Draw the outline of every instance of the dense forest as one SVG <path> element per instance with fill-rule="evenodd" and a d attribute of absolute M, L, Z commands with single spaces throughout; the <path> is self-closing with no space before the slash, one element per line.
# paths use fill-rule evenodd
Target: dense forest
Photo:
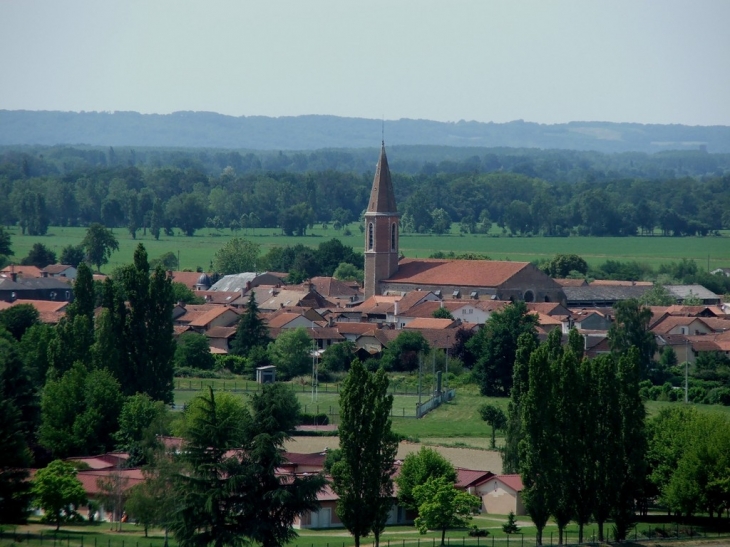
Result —
<path fill-rule="evenodd" d="M 665 150 L 698 150 L 702 148 L 715 153 L 730 153 L 730 126 L 695 126 L 581 121 L 559 124 L 541 124 L 517 120 L 505 123 L 485 123 L 473 121 L 442 122 L 419 119 L 382 120 L 318 115 L 287 117 L 243 116 L 237 117 L 208 112 L 176 112 L 166 115 L 131 112 L 0 111 L 0 145 L 37 144 L 80 144 L 110 146 L 165 146 L 273 150 L 313 150 L 330 147 L 359 148 L 370 146 L 379 141 L 384 129 L 386 141 L 393 144 L 494 147 L 593 150 L 609 153 L 620 152 L 655 152 Z"/>
<path fill-rule="evenodd" d="M 336 229 L 360 218 L 369 194 L 377 150 L 320 150 L 312 152 L 243 153 L 227 150 L 124 149 L 83 147 L 15 147 L 0 149 L 0 224 L 19 225 L 24 233 L 43 235 L 49 225 L 86 226 L 97 221 L 109 227 L 127 227 L 133 236 L 140 230 L 174 233 L 175 227 L 187 236 L 204 227 L 239 229 L 280 227 L 287 234 L 302 234 L 315 223 L 333 223 Z M 487 232 L 496 225 L 505 233 L 556 236 L 582 235 L 603 236 L 627 236 L 660 232 L 665 235 L 707 235 L 730 226 L 730 155 L 687 152 L 604 154 L 592 152 L 396 146 L 388 150 L 404 232 L 445 232 L 456 222 L 464 233 Z"/>

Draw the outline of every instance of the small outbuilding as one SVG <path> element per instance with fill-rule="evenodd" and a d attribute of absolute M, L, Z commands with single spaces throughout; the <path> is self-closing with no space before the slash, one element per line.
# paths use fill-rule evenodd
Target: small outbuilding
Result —
<path fill-rule="evenodd" d="M 273 365 L 268 365 L 270 366 L 257 367 L 256 372 L 256 382 L 260 384 L 275 383 L 275 373 L 276 367 Z"/>

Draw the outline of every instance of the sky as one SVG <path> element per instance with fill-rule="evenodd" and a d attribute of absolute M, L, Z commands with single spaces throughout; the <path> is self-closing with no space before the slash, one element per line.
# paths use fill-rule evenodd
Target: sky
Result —
<path fill-rule="evenodd" d="M 701 125 L 730 125 L 730 2 L 724 0 L 468 1 L 374 1 L 258 0 L 154 1 L 0 0 L 0 110 L 129 111 L 161 114 L 184 110 L 209 111 L 238 116 L 288 116 L 318 114 L 391 120 L 405 118 L 456 121 L 506 122 L 519 119 L 548 124 L 575 121 L 597 121 Z"/>

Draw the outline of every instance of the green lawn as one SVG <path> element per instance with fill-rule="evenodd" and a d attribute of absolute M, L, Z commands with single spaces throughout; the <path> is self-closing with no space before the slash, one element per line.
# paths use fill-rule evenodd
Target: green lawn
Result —
<path fill-rule="evenodd" d="M 681 238 L 654 236 L 621 238 L 609 237 L 598 238 L 594 237 L 547 238 L 539 237 L 508 237 L 494 233 L 487 235 L 458 235 L 456 223 L 451 234 L 441 235 L 402 234 L 400 238 L 401 251 L 407 256 L 424 258 L 436 251 L 472 252 L 486 254 L 496 260 L 530 261 L 541 258 L 549 258 L 559 253 L 573 253 L 581 255 L 589 264 L 596 265 L 608 259 L 635 260 L 655 267 L 662 263 L 685 258 L 698 260 L 702 267 L 712 268 L 730 265 L 730 246 L 727 235 L 723 237 L 689 237 Z M 234 235 L 227 229 L 218 234 L 203 228 L 194 237 L 174 236 L 163 236 L 157 241 L 140 233 L 134 241 L 122 227 L 113 231 L 119 240 L 120 248 L 103 271 L 108 273 L 115 267 L 131 263 L 134 250 L 138 242 L 144 243 L 151 258 L 158 257 L 167 252 L 179 253 L 182 269 L 209 268 L 217 249 Z M 241 231 L 237 235 L 249 238 L 261 245 L 263 252 L 276 245 L 292 245 L 300 243 L 313 247 L 333 236 L 357 250 L 362 249 L 363 239 L 355 223 L 349 226 L 353 235 L 345 236 L 332 228 L 325 230 L 318 226 L 310 230 L 310 235 L 302 237 L 284 236 L 276 228 Z M 26 255 L 34 243 L 41 242 L 59 254 L 64 246 L 79 244 L 85 233 L 85 228 L 50 227 L 47 236 L 21 236 L 18 228 L 10 228 L 16 261 Z"/>
<path fill-rule="evenodd" d="M 481 405 L 488 403 L 498 406 L 507 413 L 508 398 L 484 397 L 479 394 L 476 385 L 468 385 L 458 388 L 455 399 L 430 412 L 421 419 L 413 418 L 418 397 L 411 387 L 408 391 L 409 395 L 403 395 L 400 386 L 394 396 L 393 413 L 393 430 L 402 435 L 434 444 L 465 446 L 488 449 L 488 437 L 492 434 L 489 426 L 482 421 L 478 411 Z M 237 390 L 232 393 L 245 399 L 255 392 L 256 383 L 243 380 L 224 380 L 176 379 L 175 403 L 179 405 L 186 404 L 202 392 L 200 388 L 206 388 L 209 384 L 216 389 Z M 314 401 L 312 396 L 311 387 L 297 384 L 294 387 L 303 412 L 314 414 L 322 413 L 337 414 L 339 401 L 338 386 L 334 384 L 322 384 Z M 679 402 L 646 401 L 647 416 L 656 415 L 662 408 L 684 404 Z M 715 405 L 699 405 L 692 405 L 702 412 L 719 413 L 730 417 L 730 407 Z M 427 399 L 428 386 L 425 386 L 422 401 Z M 497 439 L 498 446 L 503 440 L 499 432 Z M 332 419 L 333 423 L 337 422 L 336 414 Z M 246 387 L 251 391 L 244 391 Z"/>

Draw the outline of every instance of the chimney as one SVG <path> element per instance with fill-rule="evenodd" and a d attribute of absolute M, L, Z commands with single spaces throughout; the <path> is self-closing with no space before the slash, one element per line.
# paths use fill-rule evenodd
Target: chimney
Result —
<path fill-rule="evenodd" d="M 394 316 L 397 318 L 399 314 L 399 301 L 395 301 L 394 306 Z"/>
<path fill-rule="evenodd" d="M 177 302 L 177 306 L 183 308 L 185 308 L 185 302 L 181 300 Z"/>
<path fill-rule="evenodd" d="M 42 270 L 41 273 L 41 277 L 44 278 L 48 278 L 49 276 L 48 272 L 44 270 Z"/>
<path fill-rule="evenodd" d="M 10 275 L 11 279 L 13 282 L 17 282 L 17 272 L 14 272 L 11 267 L 11 271 Z"/>

